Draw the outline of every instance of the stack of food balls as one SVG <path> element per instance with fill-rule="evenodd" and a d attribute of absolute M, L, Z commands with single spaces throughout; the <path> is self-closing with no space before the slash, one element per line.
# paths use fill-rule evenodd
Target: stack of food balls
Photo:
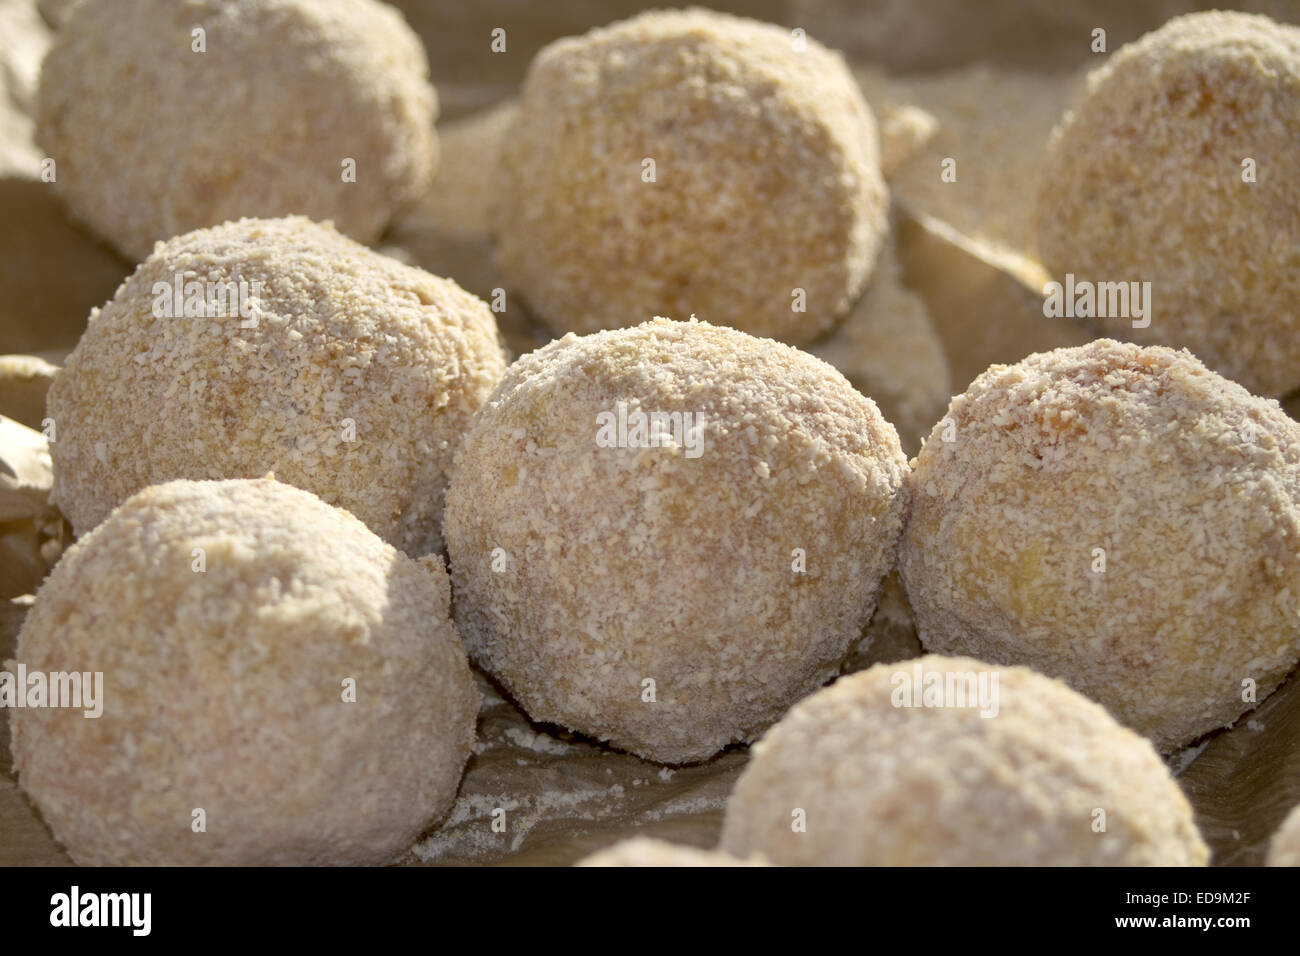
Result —
<path fill-rule="evenodd" d="M 252 0 L 181 8 L 158 0 L 77 6 L 43 67 L 39 132 L 70 214 L 141 263 L 90 322 L 49 392 L 55 500 L 79 537 L 43 584 L 19 637 L 17 656 L 29 669 L 104 672 L 108 698 L 100 720 L 53 708 L 13 712 L 13 754 L 22 785 L 77 863 L 350 864 L 391 862 L 448 812 L 473 746 L 478 702 L 470 660 L 532 717 L 664 765 L 699 762 L 758 740 L 730 801 L 718 852 L 633 840 L 585 865 L 1205 865 L 1209 852 L 1161 755 L 1239 719 L 1300 661 L 1300 424 L 1184 350 L 1104 339 L 990 368 L 955 399 L 910 467 L 893 426 L 837 369 L 800 350 L 842 317 L 868 282 L 889 226 L 874 117 L 838 54 L 777 27 L 703 11 L 657 12 L 550 45 L 535 58 L 502 159 L 495 251 L 510 284 L 559 338 L 509 364 L 491 310 L 457 285 L 364 247 L 434 175 L 436 99 L 418 38 L 376 0 Z M 1116 54 L 1057 136 L 1064 223 L 1043 212 L 1043 255 L 1067 270 L 1127 269 L 1150 240 L 1136 225 L 1114 246 L 1082 208 L 1104 187 L 1131 189 L 1093 128 L 1120 103 L 1139 103 L 1171 127 L 1202 122 L 1175 94 L 1206 63 L 1244 88 L 1300 74 L 1296 31 L 1257 17 L 1224 19 L 1237 42 L 1216 44 L 1205 21 L 1190 16 Z M 1176 322 L 1152 328 L 1269 394 L 1294 383 L 1267 349 L 1234 350 L 1206 330 L 1219 311 L 1259 328 L 1274 319 L 1294 248 Z M 927 656 L 835 680 L 897 566 Z M 1177 275 L 1209 227 L 1196 217 L 1161 233 Z M 1253 220 L 1221 184 L 1210 187 L 1237 242 Z M 1126 132 L 1155 155 L 1176 137 L 1154 122 Z M 1300 215 L 1296 177 L 1278 176 L 1274 201 Z M 1192 170 L 1160 180 L 1185 200 L 1202 182 Z M 1295 863 L 1294 814 L 1273 855 Z M 223 60 L 205 59 L 201 34 L 222 39 Z M 1275 138 L 1260 153 L 1285 164 Z"/>

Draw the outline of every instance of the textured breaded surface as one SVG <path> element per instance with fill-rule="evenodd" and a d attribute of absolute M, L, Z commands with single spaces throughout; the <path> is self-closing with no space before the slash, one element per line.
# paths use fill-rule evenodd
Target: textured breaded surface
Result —
<path fill-rule="evenodd" d="M 332 219 L 342 231 L 365 242 L 377 238 L 392 214 L 427 189 L 436 166 L 437 148 L 433 125 L 438 107 L 423 46 L 395 9 L 373 0 L 187 0 L 91 0 L 74 8 L 44 62 L 38 98 L 37 142 L 57 164 L 57 188 L 72 214 L 135 260 L 145 257 L 155 241 L 243 216 L 303 214 L 319 220 Z M 192 29 L 205 30 L 207 52 L 192 51 Z M 355 182 L 343 182 L 343 160 L 355 160 Z"/>
<path fill-rule="evenodd" d="M 574 865 L 584 867 L 730 867 L 763 866 L 768 864 L 757 860 L 741 860 L 723 852 L 706 850 L 644 837 L 631 837 L 614 846 L 591 855 Z"/>
<path fill-rule="evenodd" d="M 20 782 L 73 859 L 82 864 L 358 864 L 387 862 L 450 807 L 473 741 L 479 699 L 448 612 L 450 582 L 436 556 L 416 563 L 383 542 L 350 515 L 271 479 L 168 483 L 137 494 L 66 554 L 41 589 L 18 638 L 16 660 L 32 671 L 103 671 L 103 715 L 91 720 L 70 709 L 12 709 L 12 749 Z M 206 833 L 190 829 L 197 808 L 206 811 Z M 347 678 L 355 680 L 355 703 L 342 700 Z M 201 549 L 205 569 L 197 572 L 195 548 Z"/>
<path fill-rule="evenodd" d="M 692 10 L 655 12 L 553 43 L 538 53 L 525 82 L 519 114 L 503 143 L 500 197 L 495 214 L 499 265 L 532 307 L 557 333 L 632 326 L 658 315 L 706 317 L 713 322 L 802 344 L 814 338 L 846 311 L 869 277 L 885 230 L 888 199 L 879 168 L 876 122 L 841 58 L 812 41 L 796 53 L 790 31 L 742 18 Z M 806 293 L 806 312 L 793 311 L 795 288 Z M 655 182 L 642 181 L 645 158 L 655 162 Z"/>
<path fill-rule="evenodd" d="M 1188 347 L 1210 366 L 1262 395 L 1280 395 L 1300 387 L 1300 322 L 1295 309 L 1300 286 L 1300 29 L 1249 14 L 1208 12 L 1180 17 L 1118 51 L 1089 77 L 1085 95 L 1053 135 L 1044 162 L 1036 217 L 1037 243 L 1044 263 L 1057 278 L 1068 272 L 1093 282 L 1151 281 L 1151 327 L 1135 330 L 1127 317 L 1096 320 L 1106 330 L 1136 341 Z M 1256 182 L 1242 182 L 1243 159 L 1256 161 Z"/>
<path fill-rule="evenodd" d="M 1287 816 L 1272 838 L 1267 859 L 1267 866 L 1300 867 L 1300 805 L 1297 805 Z"/>
<path fill-rule="evenodd" d="M 795 706 L 757 745 L 729 800 L 721 846 L 738 857 L 758 852 L 782 865 L 1127 865 L 1205 865 L 1208 852 L 1195 827 L 1188 802 L 1147 740 L 1116 724 L 1103 709 L 1059 683 L 1021 667 L 997 670 L 997 716 L 985 718 L 973 707 L 894 706 L 909 699 L 898 673 L 913 674 L 914 661 L 880 665 L 844 678 Z M 989 665 L 968 658 L 920 657 L 923 673 L 994 673 Z M 794 810 L 803 810 L 807 830 L 796 832 Z"/>
<path fill-rule="evenodd" d="M 177 478 L 205 479 L 256 477 L 268 471 L 354 513 L 384 539 L 414 555 L 439 549 L 442 499 L 452 453 L 473 412 L 499 380 L 506 364 L 492 314 L 484 303 L 448 281 L 373 252 L 324 226 L 292 216 L 282 220 L 245 220 L 191 233 L 161 245 L 119 288 L 113 300 L 97 311 L 48 393 L 48 411 L 56 423 L 54 500 L 82 535 L 126 497 L 147 485 Z M 155 317 L 155 282 L 173 284 L 178 272 L 188 281 L 262 283 L 254 329 L 241 317 Z"/>
<path fill-rule="evenodd" d="M 798 699 L 829 679 L 869 618 L 894 557 L 905 504 L 900 492 L 907 465 L 892 425 L 832 367 L 794 348 L 722 327 L 657 319 L 638 327 L 558 340 L 518 360 L 475 418 L 457 456 L 443 520 L 455 590 L 455 617 L 472 657 L 501 681 L 535 720 L 557 723 L 659 762 L 678 763 L 708 758 L 732 742 L 751 740 Z M 618 402 L 649 412 L 688 412 L 704 416 L 702 454 L 688 459 L 682 447 L 597 447 L 598 414 L 616 411 Z M 806 573 L 794 572 L 795 548 L 806 554 Z M 655 702 L 642 701 L 645 680 L 654 680 Z"/>
<path fill-rule="evenodd" d="M 1104 341 L 1033 355 L 1013 366 L 993 366 L 956 398 L 912 465 L 910 514 L 898 564 L 925 649 L 1029 667 L 1065 680 L 1167 751 L 1232 722 L 1254 704 L 1244 699 L 1248 679 L 1261 700 L 1300 659 L 1300 429 L 1277 405 L 1210 371 L 1185 351 Z"/>

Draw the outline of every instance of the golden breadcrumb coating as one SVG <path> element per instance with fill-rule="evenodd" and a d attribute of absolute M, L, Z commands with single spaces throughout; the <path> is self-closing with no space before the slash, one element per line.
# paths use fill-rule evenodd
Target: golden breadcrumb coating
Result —
<path fill-rule="evenodd" d="M 1280 395 L 1300 387 L 1300 320 L 1295 309 L 1300 286 L 1300 29 L 1253 14 L 1210 12 L 1182 16 L 1121 49 L 1089 77 L 1085 95 L 1052 136 L 1045 160 L 1036 213 L 1037 243 L 1044 263 L 1057 278 L 1069 273 L 1092 282 L 1150 281 L 1150 327 L 1134 328 L 1130 316 L 1095 320 L 1108 331 L 1135 341 L 1188 347 L 1211 367 L 1263 395 Z M 1243 182 L 1243 160 L 1253 160 L 1255 182 Z"/>
<path fill-rule="evenodd" d="M 1201 866 L 1209 854 L 1195 826 L 1190 805 L 1147 740 L 1120 726 L 1101 708 L 1062 684 L 1021 667 L 998 669 L 972 659 L 928 656 L 912 661 L 879 665 L 842 679 L 795 706 L 757 745 L 728 802 L 721 849 L 738 857 L 759 852 L 778 865 L 967 866 Z M 915 668 L 946 683 L 951 676 L 983 675 L 997 709 L 953 705 L 959 698 L 937 698 L 950 706 L 915 706 Z"/>
<path fill-rule="evenodd" d="M 506 362 L 492 314 L 484 303 L 449 281 L 396 262 L 300 216 L 277 220 L 245 220 L 187 234 L 160 246 L 97 311 L 49 391 L 48 409 L 58 432 L 51 446 L 56 472 L 53 497 L 80 535 L 93 528 L 119 502 L 147 485 L 178 478 L 207 479 L 254 477 L 269 472 L 355 514 L 384 539 L 414 555 L 441 549 L 439 526 L 446 477 L 455 447 L 472 414 L 502 376 Z M 244 281 L 255 309 L 256 328 L 243 316 L 157 318 L 158 282 L 165 296 L 178 274 L 210 284 Z"/>
<path fill-rule="evenodd" d="M 448 611 L 450 584 L 437 556 L 414 562 L 386 544 L 350 515 L 305 492 L 269 479 L 216 482 L 173 481 L 136 494 L 68 552 L 42 587 L 18 637 L 16 660 L 31 671 L 103 672 L 102 717 L 87 719 L 79 709 L 11 709 L 13 755 L 21 784 L 76 863 L 91 865 L 169 865 L 376 864 L 395 858 L 450 807 L 473 742 L 479 699 Z M 354 681 L 355 701 L 345 703 L 346 680 Z M 195 832 L 195 810 L 202 809 L 205 832 Z"/>
<path fill-rule="evenodd" d="M 1289 813 L 1272 838 L 1267 858 L 1267 865 L 1282 867 L 1300 867 L 1300 805 L 1296 805 Z"/>
<path fill-rule="evenodd" d="M 1300 427 L 1277 405 L 1208 370 L 1188 352 L 1102 341 L 1033 355 L 1013 366 L 992 366 L 955 399 L 913 463 L 910 516 L 898 560 L 924 648 L 1031 668 L 1064 679 L 1167 752 L 1232 722 L 1275 688 L 1300 657 Z"/>
<path fill-rule="evenodd" d="M 718 323 L 800 344 L 810 341 L 845 313 L 869 277 L 885 231 L 888 196 L 881 176 L 877 132 L 872 114 L 840 57 L 811 40 L 798 52 L 791 32 L 755 21 L 694 9 L 653 12 L 547 46 L 535 58 L 524 85 L 519 114 L 503 143 L 500 195 L 495 214 L 498 264 L 540 317 L 558 333 L 631 326 L 657 315 L 703 315 Z M 795 311 L 797 289 L 804 291 L 806 311 Z M 646 182 L 645 160 L 654 160 L 654 182 Z"/>
<path fill-rule="evenodd" d="M 655 319 L 636 328 L 562 338 L 518 360 L 475 418 L 456 458 L 444 518 L 458 626 L 474 660 L 498 678 L 535 720 L 557 723 L 658 762 L 678 763 L 709 758 L 731 742 L 751 740 L 799 698 L 830 678 L 869 618 L 894 558 L 904 505 L 900 492 L 907 465 L 892 425 L 832 367 L 792 347 L 707 323 Z M 703 438 L 693 457 L 689 438 L 656 447 L 600 447 L 601 415 L 617 415 L 621 402 L 631 414 L 688 412 Z"/>
<path fill-rule="evenodd" d="M 656 839 L 641 837 L 631 837 L 611 847 L 588 856 L 574 865 L 581 867 L 745 867 L 770 865 L 760 859 L 742 860 L 717 850 L 706 850 Z"/>
<path fill-rule="evenodd" d="M 57 165 L 56 188 L 71 213 L 133 260 L 144 258 L 157 240 L 240 217 L 297 214 L 334 221 L 342 231 L 365 242 L 377 238 L 393 213 L 419 197 L 432 179 L 438 154 L 433 124 L 438 109 L 423 45 L 394 8 L 371 0 L 185 0 L 94 0 L 78 5 L 58 33 L 43 67 L 38 97 L 36 140 Z M 195 52 L 192 30 L 202 27 L 207 52 Z M 355 181 L 344 181 L 344 160 L 355 161 Z"/>

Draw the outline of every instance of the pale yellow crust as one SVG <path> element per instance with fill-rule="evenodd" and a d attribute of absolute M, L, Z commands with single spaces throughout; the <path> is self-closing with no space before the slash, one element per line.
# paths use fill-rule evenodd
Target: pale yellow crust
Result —
<path fill-rule="evenodd" d="M 394 8 L 374 0 L 187 0 L 94 0 L 74 7 L 43 65 L 37 107 L 37 142 L 58 167 L 55 187 L 71 213 L 133 260 L 144 258 L 157 240 L 243 216 L 301 215 L 335 221 L 343 232 L 368 243 L 379 236 L 393 213 L 418 198 L 432 179 L 438 155 L 433 124 L 438 108 L 422 43 Z M 207 52 L 194 52 L 192 30 L 204 29 Z M 344 182 L 344 160 L 355 161 L 355 181 Z"/>
<path fill-rule="evenodd" d="M 1135 330 L 1130 316 L 1096 320 L 1107 331 L 1135 341 L 1188 347 L 1209 366 L 1263 395 L 1282 395 L 1300 387 L 1300 321 L 1295 308 L 1300 290 L 1300 29 L 1253 14 L 1206 12 L 1180 17 L 1118 51 L 1089 77 L 1086 93 L 1053 135 L 1044 162 L 1036 214 L 1037 244 L 1044 263 L 1057 279 L 1068 273 L 1093 282 L 1151 282 L 1150 327 Z M 1256 182 L 1244 182 L 1242 162 L 1254 160 Z"/>
<path fill-rule="evenodd" d="M 1291 810 L 1271 839 L 1266 865 L 1281 867 L 1300 867 L 1300 804 Z"/>
<path fill-rule="evenodd" d="M 560 724 L 653 760 L 675 764 L 708 758 L 730 743 L 751 740 L 799 698 L 830 679 L 869 618 L 894 558 L 904 505 L 900 491 L 907 466 L 892 425 L 832 367 L 791 347 L 707 323 L 658 320 L 630 329 L 566 337 L 518 360 L 476 417 L 457 454 L 444 519 L 458 626 L 474 660 L 500 680 L 535 720 Z M 681 447 L 597 447 L 598 414 L 615 411 L 620 400 L 648 412 L 682 411 L 704 416 L 702 453 L 690 459 Z M 806 572 L 795 572 L 796 549 L 804 550 Z M 653 680 L 654 702 L 644 699 Z"/>
<path fill-rule="evenodd" d="M 292 865 L 384 863 L 403 851 L 450 807 L 474 739 L 479 698 L 449 614 L 449 582 L 438 557 L 416 562 L 387 545 L 346 512 L 327 506 L 314 496 L 270 479 L 219 482 L 175 482 L 143 490 L 69 551 L 43 585 L 18 637 L 16 660 L 32 671 L 102 671 L 103 714 L 92 720 L 71 709 L 11 709 L 13 756 L 20 783 L 76 863 L 90 865 Z M 355 681 L 355 702 L 344 702 L 346 679 Z M 204 833 L 195 831 L 196 810 L 203 810 Z"/>
<path fill-rule="evenodd" d="M 518 117 L 503 142 L 499 199 L 495 213 L 498 263 L 529 305 L 558 334 L 637 325 L 655 315 L 703 315 L 713 322 L 801 344 L 816 338 L 847 310 L 870 276 L 886 228 L 888 198 L 879 167 L 878 133 L 871 113 L 841 58 L 810 39 L 796 52 L 790 30 L 702 10 L 657 11 L 549 45 L 538 54 L 525 81 Z M 795 289 L 804 290 L 806 311 L 794 311 Z M 642 180 L 646 159 L 654 160 L 654 183 Z"/>
<path fill-rule="evenodd" d="M 442 498 L 453 452 L 470 417 L 502 376 L 506 361 L 487 305 L 449 281 L 396 262 L 300 216 L 276 220 L 244 220 L 178 237 L 160 247 L 126 280 L 109 303 L 92 313 L 88 327 L 48 392 L 48 413 L 56 422 L 54 499 L 80 535 L 90 530 L 127 496 L 150 484 L 178 478 L 210 479 L 260 476 L 268 471 L 354 513 L 381 537 L 415 556 L 439 549 Z M 155 283 L 173 283 L 178 271 L 189 281 L 262 283 L 254 327 L 244 328 L 244 317 L 155 317 Z"/>
<path fill-rule="evenodd" d="M 633 837 L 589 856 L 574 865 L 581 867 L 736 867 L 762 866 L 769 865 L 760 860 L 742 860 L 717 850 L 707 850 L 644 837 Z"/>
<path fill-rule="evenodd" d="M 1022 664 L 1067 681 L 1168 752 L 1233 721 L 1274 689 L 1300 658 L 1300 429 L 1273 400 L 1261 399 L 1208 369 L 1188 353 L 1101 340 L 1079 347 L 1032 355 L 1014 366 L 993 366 L 955 399 L 913 463 L 910 514 L 898 562 L 922 642 L 928 651 L 971 655 L 1002 664 Z"/>
<path fill-rule="evenodd" d="M 923 673 L 997 674 L 997 714 L 986 719 L 977 708 L 896 706 L 901 673 L 912 674 L 916 661 L 883 664 L 844 678 L 795 706 L 757 745 L 728 802 L 721 849 L 739 857 L 757 852 L 778 865 L 903 866 L 1204 866 L 1209 853 L 1194 824 L 1191 806 L 1148 741 L 1118 725 L 1103 709 L 1062 684 L 1023 668 L 997 668 L 969 658 L 920 657 Z"/>

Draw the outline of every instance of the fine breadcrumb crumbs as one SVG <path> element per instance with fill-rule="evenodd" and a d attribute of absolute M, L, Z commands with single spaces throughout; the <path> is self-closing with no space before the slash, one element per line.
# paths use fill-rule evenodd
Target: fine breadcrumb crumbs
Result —
<path fill-rule="evenodd" d="M 1295 307 L 1300 285 L 1300 29 L 1255 15 L 1206 11 L 1177 18 L 1117 52 L 1087 79 L 1087 90 L 1053 136 L 1043 161 L 1036 213 L 1038 252 L 1055 279 L 1070 274 L 1091 282 L 1151 282 L 1149 328 L 1134 328 L 1127 314 L 1096 319 L 1107 331 L 1136 341 L 1187 347 L 1210 366 L 1255 391 L 1272 397 L 1300 388 L 1300 322 Z"/>
<path fill-rule="evenodd" d="M 535 58 L 525 82 L 518 114 L 503 143 L 499 200 L 495 215 L 499 266 L 537 314 L 557 333 L 634 326 L 656 315 L 701 315 L 716 323 L 801 344 L 814 339 L 845 313 L 869 277 L 887 227 L 887 194 L 881 174 L 878 135 L 872 114 L 841 58 L 808 38 L 799 50 L 789 31 L 754 21 L 695 9 L 652 13 L 550 44 Z"/>
<path fill-rule="evenodd" d="M 728 802 L 721 848 L 737 857 L 759 852 L 779 865 L 955 866 L 1201 866 L 1209 854 L 1195 826 L 1190 805 L 1148 741 L 1120 726 L 1101 708 L 1062 684 L 1023 668 L 997 669 L 974 659 L 927 656 L 910 662 L 883 664 L 842 679 L 797 705 L 758 743 Z M 948 681 L 949 675 L 983 677 L 997 710 L 951 704 L 918 706 L 897 675 L 915 675 L 915 668 Z M 796 810 L 802 811 L 805 828 L 794 827 Z"/>
<path fill-rule="evenodd" d="M 502 376 L 506 360 L 487 304 L 448 281 L 394 261 L 300 216 L 277 220 L 245 220 L 187 234 L 159 246 L 103 308 L 93 311 L 87 329 L 48 392 L 48 411 L 58 430 L 51 447 L 56 473 L 53 498 L 80 535 L 92 529 L 118 503 L 144 486 L 177 478 L 206 479 L 253 477 L 269 472 L 351 511 L 384 539 L 413 555 L 439 550 L 442 498 L 452 454 L 470 417 Z M 245 282 L 256 326 L 242 316 L 156 316 L 159 282 L 166 296 L 177 275 L 206 285 Z"/>
<path fill-rule="evenodd" d="M 1085 346 L 1035 354 L 1012 366 L 993 366 L 956 398 L 912 464 L 910 513 L 898 565 L 925 649 L 1026 666 L 1063 679 L 1169 752 L 1232 722 L 1278 686 L 1300 656 L 1300 427 L 1277 405 L 1208 370 L 1188 352 L 1099 340 Z"/>
<path fill-rule="evenodd" d="M 433 126 L 438 106 L 423 45 L 393 7 L 373 0 L 187 0 L 114 0 L 77 4 L 58 33 L 43 66 L 37 104 L 37 141 L 57 166 L 56 188 L 71 213 L 133 260 L 144 258 L 155 241 L 243 216 L 303 215 L 336 222 L 342 231 L 365 242 L 376 239 L 395 212 L 420 197 L 436 169 L 437 143 Z M 202 28 L 204 51 L 196 50 L 196 30 Z"/>
<path fill-rule="evenodd" d="M 559 340 L 518 360 L 475 418 L 457 456 L 443 521 L 456 590 L 455 618 L 472 656 L 512 693 L 534 720 L 559 724 L 662 763 L 707 759 L 732 742 L 751 740 L 795 701 L 832 677 L 869 618 L 894 557 L 904 504 L 900 489 L 907 466 L 892 425 L 832 367 L 790 346 L 705 323 L 657 319 L 639 327 Z M 617 413 L 621 402 L 631 411 L 696 414 L 702 440 L 697 458 L 681 440 L 656 447 L 599 447 L 598 415 Z"/>
<path fill-rule="evenodd" d="M 65 555 L 40 590 L 18 638 L 15 660 L 33 671 L 103 672 L 102 716 L 88 720 L 79 709 L 47 707 L 11 709 L 12 749 L 20 783 L 75 862 L 85 865 L 261 865 L 378 864 L 396 857 L 450 807 L 474 738 L 479 701 L 462 647 L 449 617 L 450 585 L 440 559 L 409 560 L 346 513 L 270 477 L 258 480 L 167 483 L 133 496 Z M 205 830 L 191 829 L 202 809 Z M 344 698 L 350 678 L 356 699 Z"/>

